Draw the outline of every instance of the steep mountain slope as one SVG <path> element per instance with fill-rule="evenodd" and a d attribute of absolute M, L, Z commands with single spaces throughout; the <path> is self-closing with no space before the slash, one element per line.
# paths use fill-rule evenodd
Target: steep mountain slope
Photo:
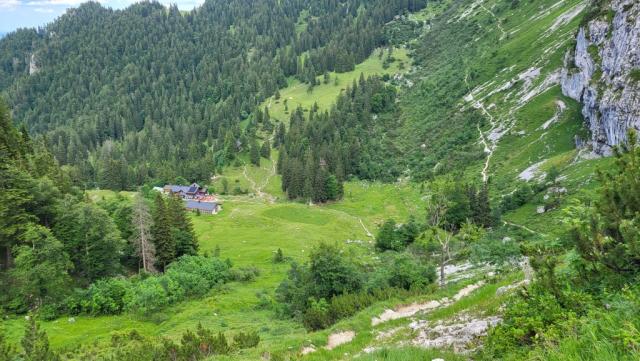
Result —
<path fill-rule="evenodd" d="M 525 159 L 520 159 L 516 165 L 495 166 L 508 160 L 498 154 L 501 142 L 512 143 L 521 138 L 520 143 L 530 146 L 545 140 L 541 135 L 548 129 L 553 130 L 556 126 L 555 122 L 543 123 L 552 118 L 555 107 L 551 107 L 552 114 L 529 114 L 528 119 L 521 119 L 539 97 L 549 97 L 546 92 L 558 88 L 562 57 L 571 42 L 585 3 L 580 1 L 557 2 L 553 1 L 519 2 L 485 2 L 455 3 L 446 15 L 441 18 L 422 39 L 417 46 L 416 62 L 425 68 L 423 72 L 417 71 L 425 78 L 411 89 L 407 97 L 404 118 L 407 138 L 412 140 L 407 151 L 412 153 L 413 168 L 437 174 L 452 169 L 479 163 L 478 148 L 486 156 L 476 175 L 484 181 L 496 172 L 519 167 L 519 172 L 530 165 L 532 161 L 558 153 L 552 149 L 528 150 Z M 573 141 L 560 140 L 551 135 L 551 142 L 564 143 L 564 149 L 571 148 Z M 575 113 L 565 114 L 566 103 L 560 116 L 574 119 L 579 123 Z"/>
<path fill-rule="evenodd" d="M 567 54 L 565 68 L 562 74 L 562 90 L 564 94 L 582 103 L 582 113 L 588 123 L 591 134 L 591 145 L 598 154 L 611 154 L 611 148 L 626 141 L 628 129 L 640 130 L 640 7 L 635 1 L 612 1 L 611 4 L 600 2 L 595 4 L 581 26 L 576 39 L 576 46 Z"/>

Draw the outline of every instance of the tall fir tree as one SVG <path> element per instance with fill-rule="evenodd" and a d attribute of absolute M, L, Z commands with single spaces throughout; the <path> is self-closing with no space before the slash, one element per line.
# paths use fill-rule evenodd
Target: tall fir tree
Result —
<path fill-rule="evenodd" d="M 153 224 L 151 228 L 151 233 L 156 253 L 156 266 L 159 270 L 164 271 L 165 267 L 175 259 L 176 255 L 176 245 L 171 232 L 172 221 L 169 217 L 169 213 L 164 199 L 162 195 L 158 193 L 155 198 L 152 219 L 153 217 Z"/>
<path fill-rule="evenodd" d="M 261 165 L 260 164 L 260 151 L 257 143 L 254 139 L 251 144 L 250 151 L 250 159 L 251 163 L 257 166 Z"/>
<path fill-rule="evenodd" d="M 271 157 L 271 146 L 269 141 L 268 139 L 264 141 L 261 147 L 260 152 L 261 157 L 265 158 L 266 159 L 270 159 Z"/>
<path fill-rule="evenodd" d="M 176 248 L 176 258 L 185 255 L 196 255 L 198 250 L 198 244 L 191 220 L 188 216 L 185 207 L 184 202 L 179 196 L 172 196 L 167 203 L 167 207 L 170 218 L 172 222 L 172 228 L 171 232 L 175 242 Z"/>

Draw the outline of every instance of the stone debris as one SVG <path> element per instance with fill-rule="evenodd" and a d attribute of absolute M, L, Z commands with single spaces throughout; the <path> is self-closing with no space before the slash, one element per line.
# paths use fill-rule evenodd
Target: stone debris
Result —
<path fill-rule="evenodd" d="M 418 336 L 412 341 L 412 345 L 425 348 L 453 348 L 454 352 L 459 353 L 465 353 L 473 350 L 472 342 L 481 336 L 485 336 L 490 328 L 501 322 L 501 318 L 496 316 L 476 319 L 467 315 L 463 315 L 447 323 L 440 321 L 434 324 L 431 322 L 422 320 L 412 322 L 409 326 L 413 331 L 418 332 Z"/>
<path fill-rule="evenodd" d="M 525 279 L 517 283 L 500 287 L 496 290 L 496 296 L 499 296 L 507 293 L 519 287 L 529 285 L 530 281 Z"/>
<path fill-rule="evenodd" d="M 403 327 L 397 327 L 386 331 L 381 331 L 377 334 L 376 339 L 377 340 L 382 340 L 387 339 L 393 336 L 397 333 L 403 329 Z"/>
<path fill-rule="evenodd" d="M 476 283 L 466 286 L 450 299 L 446 297 L 439 300 L 433 300 L 422 303 L 414 303 L 410 305 L 400 307 L 393 310 L 387 309 L 377 317 L 371 318 L 372 327 L 388 321 L 411 317 L 421 312 L 430 311 L 441 307 L 445 307 L 467 296 L 485 284 L 484 280 Z"/>
<path fill-rule="evenodd" d="M 433 300 L 425 303 L 417 304 L 415 303 L 407 306 L 403 306 L 398 308 L 395 310 L 386 309 L 379 317 L 374 317 L 372 320 L 372 327 L 382 323 L 393 320 L 410 317 L 420 312 L 431 310 L 441 307 L 442 305 L 440 301 Z"/>
<path fill-rule="evenodd" d="M 364 347 L 363 351 L 365 354 L 369 354 L 374 352 L 378 350 L 378 348 L 371 346 L 369 346 L 365 348 Z"/>
<path fill-rule="evenodd" d="M 556 104 L 556 111 L 554 115 L 541 126 L 541 129 L 545 130 L 547 129 L 553 124 L 557 122 L 562 114 L 566 108 L 566 104 L 562 101 L 557 99 Z"/>
<path fill-rule="evenodd" d="M 473 272 L 469 272 L 473 267 L 472 263 L 466 262 L 465 263 L 457 264 L 445 265 L 444 270 L 445 280 L 445 284 L 464 279 L 472 277 L 474 274 Z M 437 282 L 440 283 L 440 271 L 437 275 L 438 278 Z"/>
<path fill-rule="evenodd" d="M 545 36 L 556 31 L 557 29 L 566 24 L 567 24 L 583 11 L 587 5 L 585 1 L 568 10 L 564 13 L 559 16 L 554 22 L 545 32 Z"/>
<path fill-rule="evenodd" d="M 356 334 L 354 331 L 342 331 L 344 332 L 339 332 L 329 335 L 327 346 L 324 348 L 331 350 L 341 345 L 351 342 L 355 338 Z"/>
<path fill-rule="evenodd" d="M 485 282 L 483 281 L 479 281 L 479 282 L 467 286 L 460 290 L 457 294 L 453 296 L 453 301 L 458 301 L 463 298 L 466 297 L 476 290 L 483 286 L 484 286 Z"/>
<path fill-rule="evenodd" d="M 302 348 L 301 353 L 302 355 L 306 355 L 311 353 L 316 352 L 316 349 L 314 345 L 310 345 Z"/>
<path fill-rule="evenodd" d="M 542 160 L 542 161 L 536 163 L 530 166 L 520 173 L 518 176 L 519 179 L 525 181 L 530 181 L 540 177 L 539 170 L 540 166 L 542 166 L 546 160 Z"/>

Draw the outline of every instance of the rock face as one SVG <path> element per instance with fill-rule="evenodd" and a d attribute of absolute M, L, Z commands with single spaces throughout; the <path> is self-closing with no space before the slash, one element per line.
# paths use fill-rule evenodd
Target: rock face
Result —
<path fill-rule="evenodd" d="M 31 54 L 29 62 L 29 75 L 32 75 L 38 72 L 38 66 L 37 66 L 35 54 Z"/>
<path fill-rule="evenodd" d="M 594 151 L 599 154 L 607 155 L 611 153 L 612 147 L 626 141 L 627 133 L 630 128 L 640 130 L 640 3 L 636 0 L 612 0 L 610 4 L 610 19 L 605 15 L 590 21 L 586 26 L 579 29 L 575 49 L 567 54 L 561 77 L 562 93 L 582 103 L 582 113 L 591 131 Z"/>

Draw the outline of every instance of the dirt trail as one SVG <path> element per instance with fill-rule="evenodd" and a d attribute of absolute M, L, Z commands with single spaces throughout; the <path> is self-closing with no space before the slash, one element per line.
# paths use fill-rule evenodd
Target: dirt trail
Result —
<path fill-rule="evenodd" d="M 358 218 L 359 222 L 364 230 L 367 236 L 371 238 L 375 238 L 373 234 L 369 231 L 363 222 L 361 218 Z"/>
<path fill-rule="evenodd" d="M 487 182 L 488 178 L 488 171 L 492 155 L 497 145 L 497 140 L 492 142 L 490 138 L 487 142 L 488 137 L 482 131 L 479 124 L 477 126 L 480 136 L 480 141 L 484 147 L 484 151 L 487 155 L 483 168 L 481 171 L 483 182 Z M 491 126 L 489 130 L 489 134 L 495 131 L 497 127 L 496 122 L 493 116 L 485 107 L 481 101 L 477 101 L 475 104 L 476 108 L 481 110 L 487 117 L 489 121 Z"/>
<path fill-rule="evenodd" d="M 266 199 L 270 203 L 275 203 L 276 197 L 268 193 L 262 191 L 269 183 L 272 177 L 276 176 L 276 163 L 275 159 L 272 163 L 272 169 L 268 171 L 270 172 L 266 179 L 262 184 L 258 185 L 247 173 L 247 166 L 245 163 L 243 170 L 243 175 L 246 180 L 250 183 L 251 189 L 253 189 L 257 197 Z"/>
<path fill-rule="evenodd" d="M 543 237 L 547 238 L 551 237 L 548 234 L 537 231 L 530 228 L 524 225 L 519 224 L 507 221 L 503 221 L 503 224 L 511 226 L 522 229 L 532 234 L 539 235 Z"/>
<path fill-rule="evenodd" d="M 429 311 L 450 305 L 469 295 L 476 290 L 484 285 L 485 281 L 480 281 L 476 283 L 466 286 L 450 299 L 446 297 L 439 300 L 433 300 L 422 303 L 416 303 L 409 305 L 400 307 L 393 310 L 387 309 L 377 317 L 372 318 L 371 323 L 373 327 L 388 321 L 411 317 L 420 312 Z"/>
<path fill-rule="evenodd" d="M 480 3 L 480 7 L 491 15 L 495 20 L 498 28 L 501 32 L 502 34 L 500 38 L 500 40 L 504 39 L 507 35 L 501 24 L 501 22 L 499 18 L 489 9 L 484 6 L 484 4 Z"/>

